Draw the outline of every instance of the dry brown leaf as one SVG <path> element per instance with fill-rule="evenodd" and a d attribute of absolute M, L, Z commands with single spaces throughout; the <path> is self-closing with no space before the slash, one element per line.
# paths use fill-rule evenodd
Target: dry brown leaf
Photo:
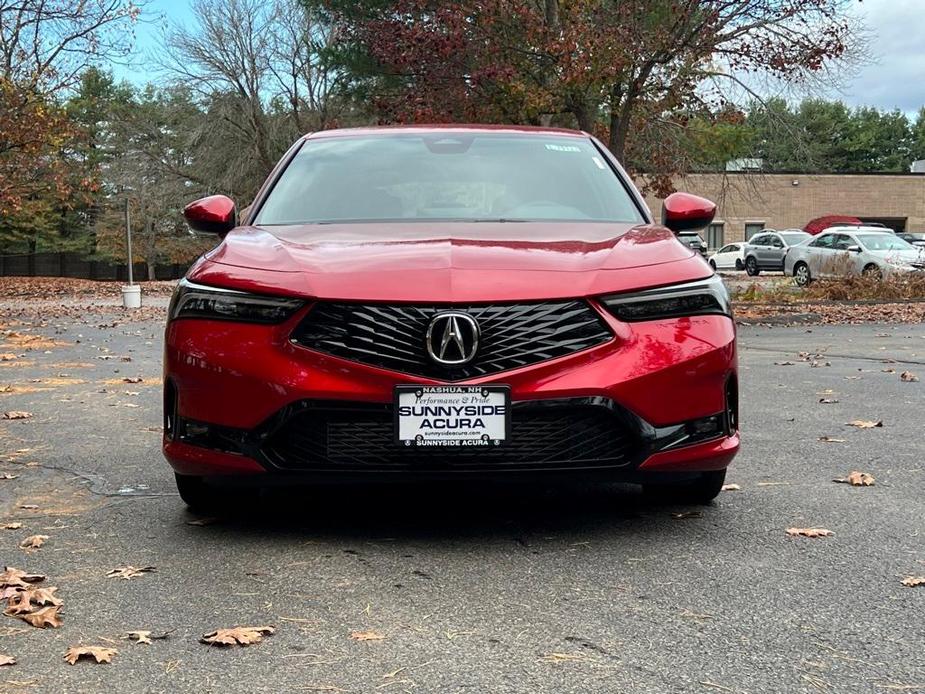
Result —
<path fill-rule="evenodd" d="M 45 535 L 33 535 L 23 539 L 18 546 L 22 549 L 36 549 L 42 547 L 49 536 Z"/>
<path fill-rule="evenodd" d="M 863 420 L 853 420 L 850 422 L 846 423 L 846 425 L 851 426 L 862 429 L 877 428 L 883 427 L 883 423 L 882 420 L 875 421 Z"/>
<path fill-rule="evenodd" d="M 142 576 L 143 574 L 155 571 L 156 567 L 152 566 L 138 567 L 127 566 L 114 569 L 108 572 L 105 576 L 112 578 L 118 578 L 126 580 Z"/>
<path fill-rule="evenodd" d="M 127 633 L 126 638 L 133 640 L 140 644 L 152 644 L 150 631 L 141 630 L 139 631 L 131 631 Z"/>
<path fill-rule="evenodd" d="M 786 532 L 790 537 L 800 536 L 811 538 L 827 537 L 835 534 L 831 531 L 823 528 L 788 528 Z"/>
<path fill-rule="evenodd" d="M 721 487 L 721 491 L 738 491 L 741 489 L 740 485 L 732 483 L 734 484 L 725 484 Z"/>
<path fill-rule="evenodd" d="M 830 437 L 826 435 L 822 435 L 824 436 L 820 436 L 818 440 L 822 442 L 833 443 L 839 443 L 846 442 L 846 440 L 837 438 Z"/>
<path fill-rule="evenodd" d="M 73 665 L 82 658 L 88 659 L 92 657 L 96 663 L 111 663 L 113 657 L 119 652 L 115 649 L 99 646 L 76 646 L 68 648 L 64 658 L 69 664 Z"/>
<path fill-rule="evenodd" d="M 0 480 L 11 480 L 16 479 L 20 476 L 19 475 L 7 473 L 2 473 L 4 474 L 0 474 Z"/>
<path fill-rule="evenodd" d="M 62 600 L 54 595 L 57 589 L 56 587 L 42 588 L 31 587 L 24 589 L 8 589 L 15 591 L 8 596 L 7 613 L 18 616 L 32 611 L 35 606 L 41 606 L 52 605 L 59 606 L 63 604 Z"/>
<path fill-rule="evenodd" d="M 262 642 L 264 635 L 271 635 L 275 632 L 275 628 L 271 626 L 258 626 L 256 627 L 236 627 L 216 630 L 203 635 L 200 640 L 203 643 L 216 646 L 224 646 L 239 645 L 246 646 L 252 644 Z"/>
<path fill-rule="evenodd" d="M 868 473 L 857 471 L 851 471 L 847 477 L 843 478 L 836 478 L 832 481 L 839 483 L 845 483 L 854 486 L 873 486 L 875 482 L 874 477 Z"/>
<path fill-rule="evenodd" d="M 783 366 L 790 366 L 794 365 L 794 362 L 788 361 L 785 361 L 781 362 L 774 362 L 774 365 Z"/>
<path fill-rule="evenodd" d="M 386 637 L 382 634 L 374 630 L 369 630 L 365 631 L 352 631 L 349 637 L 357 641 L 371 641 L 384 640 Z"/>
<path fill-rule="evenodd" d="M 50 627 L 57 628 L 61 626 L 62 622 L 59 614 L 60 606 L 55 605 L 53 606 L 45 607 L 33 612 L 25 614 L 15 615 L 35 627 L 40 628 Z"/>
<path fill-rule="evenodd" d="M 10 522 L 3 525 L 3 529 L 10 530 L 16 530 L 22 528 L 22 522 Z"/>
<path fill-rule="evenodd" d="M 34 504 L 21 504 L 18 508 L 25 510 L 35 510 L 39 508 L 38 505 Z"/>
<path fill-rule="evenodd" d="M 170 632 L 164 632 L 159 634 L 155 634 L 148 630 L 139 630 L 135 631 L 128 631 L 125 638 L 135 641 L 140 644 L 152 644 L 152 640 L 160 640 L 167 639 Z"/>
<path fill-rule="evenodd" d="M 28 587 L 28 584 L 44 581 L 46 576 L 38 574 L 30 574 L 12 567 L 5 567 L 4 573 L 0 573 L 0 587 L 15 586 Z"/>
<path fill-rule="evenodd" d="M 135 384 L 143 382 L 143 378 L 139 377 L 126 377 L 122 379 L 122 381 L 129 384 Z"/>
<path fill-rule="evenodd" d="M 902 585 L 908 587 L 912 587 L 925 586 L 925 576 L 908 576 L 902 580 Z"/>
<path fill-rule="evenodd" d="M 818 402 L 821 404 L 836 404 L 840 402 L 838 399 L 828 398 L 820 398 Z"/>
<path fill-rule="evenodd" d="M 24 411 L 8 411 L 3 414 L 3 419 L 12 420 L 23 419 L 27 419 L 32 417 L 34 415 L 30 412 Z"/>
<path fill-rule="evenodd" d="M 908 371 L 903 371 L 900 375 L 900 380 L 904 382 L 919 382 L 919 377 L 912 372 Z"/>
<path fill-rule="evenodd" d="M 7 666 L 16 664 L 16 661 L 14 657 L 2 654 L 0 654 L 0 666 Z"/>

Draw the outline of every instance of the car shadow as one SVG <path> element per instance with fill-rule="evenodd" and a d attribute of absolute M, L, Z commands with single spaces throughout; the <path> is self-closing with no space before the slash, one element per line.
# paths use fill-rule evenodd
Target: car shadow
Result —
<path fill-rule="evenodd" d="M 233 500 L 208 515 L 188 514 L 187 523 L 215 529 L 227 536 L 288 537 L 349 540 L 482 539 L 542 534 L 607 535 L 661 533 L 682 521 L 717 514 L 720 505 L 690 506 L 657 502 L 643 495 L 638 486 L 618 484 L 526 484 L 422 483 L 271 488 L 262 491 L 259 497 L 252 495 Z"/>

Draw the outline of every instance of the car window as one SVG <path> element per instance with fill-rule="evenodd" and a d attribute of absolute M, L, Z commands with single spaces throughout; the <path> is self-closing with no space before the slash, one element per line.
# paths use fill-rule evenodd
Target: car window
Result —
<path fill-rule="evenodd" d="M 749 243 L 754 246 L 764 246 L 766 241 L 766 235 L 759 235 L 752 237 Z"/>
<path fill-rule="evenodd" d="M 836 250 L 847 250 L 851 246 L 856 244 L 855 240 L 851 237 L 847 235 L 843 234 L 838 234 L 835 238 L 833 246 Z"/>
<path fill-rule="evenodd" d="M 835 234 L 825 234 L 818 237 L 813 241 L 809 245 L 813 247 L 820 248 L 831 248 L 833 244 L 835 238 Z"/>
<path fill-rule="evenodd" d="M 727 253 L 734 252 L 738 250 L 737 246 L 733 244 L 724 247 L 717 252 L 720 253 Z"/>
<path fill-rule="evenodd" d="M 858 239 L 863 247 L 869 250 L 879 251 L 882 250 L 915 250 L 914 246 L 903 239 L 890 234 L 858 234 Z"/>
<path fill-rule="evenodd" d="M 626 222 L 637 223 L 644 220 L 624 184 L 590 140 L 568 136 L 483 133 L 424 133 L 340 137 L 307 141 L 283 171 L 257 215 L 256 225 L 407 220 L 481 221 L 556 220 Z"/>
<path fill-rule="evenodd" d="M 783 241 L 779 237 L 775 235 L 771 235 L 769 238 L 769 245 L 776 248 L 782 248 L 784 245 Z"/>
<path fill-rule="evenodd" d="M 810 235 L 803 233 L 783 233 L 780 235 L 788 246 L 798 245 L 810 237 Z"/>

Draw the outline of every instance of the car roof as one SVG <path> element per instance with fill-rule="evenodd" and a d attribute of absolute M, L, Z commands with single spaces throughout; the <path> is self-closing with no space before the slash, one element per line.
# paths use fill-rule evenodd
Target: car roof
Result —
<path fill-rule="evenodd" d="M 491 132 L 522 135 L 526 136 L 547 135 L 565 136 L 585 139 L 589 137 L 588 133 L 576 130 L 550 127 L 492 124 L 412 124 L 404 125 L 375 126 L 337 129 L 318 131 L 305 135 L 304 139 L 308 140 L 363 136 L 385 136 L 406 133 L 468 133 Z"/>
<path fill-rule="evenodd" d="M 858 226 L 854 225 L 850 226 L 841 226 L 837 225 L 824 229 L 822 233 L 830 233 L 834 232 L 841 233 L 856 233 L 858 232 L 891 235 L 895 235 L 893 231 L 880 227 Z"/>

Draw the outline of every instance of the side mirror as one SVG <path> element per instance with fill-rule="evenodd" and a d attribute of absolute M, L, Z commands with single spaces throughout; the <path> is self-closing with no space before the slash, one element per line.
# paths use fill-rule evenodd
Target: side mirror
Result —
<path fill-rule="evenodd" d="M 229 197 L 222 195 L 214 195 L 194 201 L 188 204 L 183 211 L 184 218 L 192 230 L 200 232 L 217 234 L 223 236 L 236 226 L 236 215 L 235 204 Z"/>
<path fill-rule="evenodd" d="M 683 231 L 701 229 L 709 225 L 713 220 L 716 210 L 716 205 L 711 201 L 701 197 L 685 193 L 673 193 L 664 200 L 662 210 L 662 224 L 676 233 Z"/>
<path fill-rule="evenodd" d="M 850 245 L 852 246 L 848 246 L 846 250 L 850 252 L 859 253 L 861 252 L 861 247 L 858 245 Z"/>

